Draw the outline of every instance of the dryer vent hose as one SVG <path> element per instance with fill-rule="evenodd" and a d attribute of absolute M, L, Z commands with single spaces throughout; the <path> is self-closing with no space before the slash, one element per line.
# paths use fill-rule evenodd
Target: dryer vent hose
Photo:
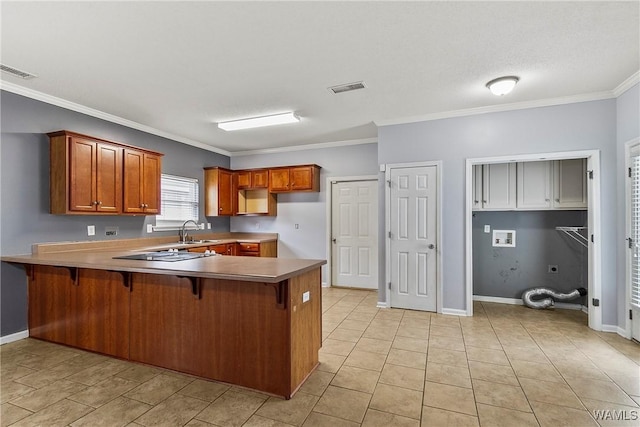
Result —
<path fill-rule="evenodd" d="M 536 309 L 542 309 L 554 306 L 554 300 L 563 300 L 561 301 L 571 300 L 578 297 L 587 295 L 587 290 L 584 288 L 578 288 L 568 293 L 560 293 L 553 289 L 542 287 L 537 287 L 525 291 L 522 295 L 523 303 L 528 307 Z M 545 297 L 540 299 L 533 299 L 539 297 Z"/>

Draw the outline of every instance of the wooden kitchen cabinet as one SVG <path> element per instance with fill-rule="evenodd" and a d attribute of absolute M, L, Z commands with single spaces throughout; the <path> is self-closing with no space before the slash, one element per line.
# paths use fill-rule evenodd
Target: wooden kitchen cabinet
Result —
<path fill-rule="evenodd" d="M 241 256 L 268 257 L 277 257 L 277 244 L 276 240 L 271 242 L 252 243 L 246 242 L 240 242 L 236 243 L 236 255 Z"/>
<path fill-rule="evenodd" d="M 244 170 L 236 171 L 237 177 L 237 189 L 249 189 L 268 188 L 268 169 L 260 169 L 258 170 Z"/>
<path fill-rule="evenodd" d="M 320 192 L 320 167 L 317 165 L 300 165 L 287 167 L 275 168 L 269 170 L 269 192 L 296 192 L 301 191 Z"/>
<path fill-rule="evenodd" d="M 209 167 L 204 168 L 205 178 L 205 216 L 230 216 L 234 215 L 237 197 L 235 195 L 234 173 L 230 170 L 218 167 Z"/>
<path fill-rule="evenodd" d="M 63 131 L 48 134 L 50 141 L 50 213 L 55 214 L 117 214 L 122 212 L 122 147 L 82 135 Z"/>
<path fill-rule="evenodd" d="M 161 172 L 161 158 L 157 155 L 143 151 L 132 149 L 124 149 L 124 212 L 138 214 L 160 214 L 161 192 L 160 188 Z"/>

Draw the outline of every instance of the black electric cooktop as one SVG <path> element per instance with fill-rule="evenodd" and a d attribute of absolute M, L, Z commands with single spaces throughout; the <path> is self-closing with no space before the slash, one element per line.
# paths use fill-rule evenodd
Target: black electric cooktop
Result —
<path fill-rule="evenodd" d="M 214 254 L 195 253 L 183 251 L 181 252 L 174 252 L 163 251 L 159 252 L 140 253 L 136 254 L 112 257 L 115 259 L 126 259 L 133 260 L 156 261 L 161 261 L 172 262 L 177 261 L 194 259 L 213 255 Z"/>

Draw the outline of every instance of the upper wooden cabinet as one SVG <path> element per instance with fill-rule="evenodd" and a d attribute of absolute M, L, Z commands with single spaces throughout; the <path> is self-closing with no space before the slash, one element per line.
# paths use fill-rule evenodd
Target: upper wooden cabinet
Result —
<path fill-rule="evenodd" d="M 50 141 L 50 213 L 55 214 L 112 214 L 131 213 L 156 214 L 160 212 L 160 179 L 162 154 L 115 142 L 67 131 L 60 131 L 48 134 Z M 129 153 L 135 154 L 133 158 Z"/>
<path fill-rule="evenodd" d="M 237 171 L 237 189 L 247 189 L 268 188 L 268 169 L 260 169 L 258 170 L 243 170 Z"/>
<path fill-rule="evenodd" d="M 269 192 L 295 192 L 299 191 L 320 192 L 320 167 L 317 165 L 300 165 L 296 166 L 275 168 L 269 170 Z"/>
<path fill-rule="evenodd" d="M 131 149 L 124 149 L 124 213 L 152 214 L 160 214 L 160 190 L 161 160 L 160 156 L 139 150 Z"/>
<path fill-rule="evenodd" d="M 209 167 L 204 169 L 205 175 L 205 216 L 232 216 L 235 211 L 235 200 L 237 200 L 237 196 L 235 196 L 234 173 L 230 170 L 218 167 Z"/>

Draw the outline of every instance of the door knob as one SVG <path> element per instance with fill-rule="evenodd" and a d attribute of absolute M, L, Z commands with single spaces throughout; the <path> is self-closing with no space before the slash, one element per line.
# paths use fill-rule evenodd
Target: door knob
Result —
<path fill-rule="evenodd" d="M 336 243 L 337 239 L 336 241 L 336 238 L 333 238 L 332 241 L 334 243 Z"/>
<path fill-rule="evenodd" d="M 433 244 L 429 244 L 428 247 L 428 249 L 434 249 L 435 247 L 435 245 Z"/>

